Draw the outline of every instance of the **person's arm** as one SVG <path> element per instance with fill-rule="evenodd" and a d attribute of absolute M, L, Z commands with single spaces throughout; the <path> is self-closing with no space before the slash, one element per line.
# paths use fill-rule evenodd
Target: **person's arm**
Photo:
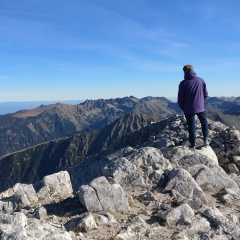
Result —
<path fill-rule="evenodd" d="M 179 107 L 183 110 L 184 106 L 184 89 L 182 84 L 180 82 L 179 86 L 178 95 L 178 103 Z"/>
<path fill-rule="evenodd" d="M 208 93 L 205 81 L 203 84 L 203 87 L 204 99 L 205 101 L 208 96 Z"/>

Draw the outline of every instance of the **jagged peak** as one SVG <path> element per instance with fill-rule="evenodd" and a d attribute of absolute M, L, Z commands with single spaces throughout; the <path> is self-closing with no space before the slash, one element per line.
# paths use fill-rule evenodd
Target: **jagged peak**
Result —
<path fill-rule="evenodd" d="M 132 100 L 136 101 L 139 100 L 139 99 L 133 96 L 129 96 L 131 97 L 114 98 L 106 99 L 98 99 L 94 100 L 92 99 L 88 99 L 82 103 L 80 103 L 80 105 L 84 105 L 85 106 L 91 104 L 96 104 L 105 102 L 106 103 L 115 103 L 113 102 L 120 103 L 125 102 L 131 100 L 132 102 Z"/>
<path fill-rule="evenodd" d="M 170 100 L 164 97 L 158 97 L 148 96 L 140 99 L 144 101 L 147 100 L 155 100 L 156 99 L 161 100 L 167 102 L 172 102 Z"/>

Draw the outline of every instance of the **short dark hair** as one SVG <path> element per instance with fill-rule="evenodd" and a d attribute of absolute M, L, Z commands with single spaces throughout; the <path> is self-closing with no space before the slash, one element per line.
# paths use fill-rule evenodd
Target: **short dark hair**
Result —
<path fill-rule="evenodd" d="M 193 71 L 194 71 L 194 67 L 191 65 L 184 65 L 183 69 L 184 73 L 186 73 L 192 70 Z"/>

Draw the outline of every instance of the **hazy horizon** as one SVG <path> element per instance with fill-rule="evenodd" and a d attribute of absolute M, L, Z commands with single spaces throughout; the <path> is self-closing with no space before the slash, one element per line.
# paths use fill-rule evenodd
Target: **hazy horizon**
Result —
<path fill-rule="evenodd" d="M 28 110 L 39 107 L 40 105 L 44 104 L 44 105 L 60 103 L 69 104 L 79 104 L 87 100 L 87 99 L 83 100 L 65 100 L 39 101 L 22 101 L 4 102 L 0 102 L 0 115 L 11 114 L 9 113 L 14 113 L 21 110 Z M 168 99 L 173 102 L 177 102 L 177 97 L 172 97 L 158 96 L 159 97 L 164 97 Z M 217 97 L 222 98 L 220 97 L 234 98 L 238 97 L 237 95 L 236 97 L 230 96 L 211 96 L 213 97 Z M 97 99 L 91 99 L 92 100 L 99 100 Z M 158 97 L 157 96 L 153 96 L 156 97 Z M 90 100 L 90 98 L 88 98 L 89 100 Z"/>
<path fill-rule="evenodd" d="M 22 103 L 37 102 L 42 103 L 46 102 L 53 103 L 59 103 L 57 102 L 63 103 L 67 103 L 71 104 L 71 101 L 74 104 L 80 102 L 78 103 L 83 102 L 87 100 L 91 100 L 106 99 L 113 99 L 118 98 L 131 97 L 129 96 L 116 96 L 118 97 L 110 98 L 88 98 L 80 100 L 81 99 L 73 100 L 69 99 L 63 100 L 44 100 L 22 101 L 10 101 L 0 102 L 0 104 L 7 103 Z M 224 95 L 218 96 L 208 96 L 211 97 L 215 97 L 219 98 L 223 97 L 230 98 L 236 98 L 240 96 L 240 93 L 239 96 L 228 96 Z M 177 101 L 177 96 L 175 97 L 157 96 L 151 96 L 154 97 L 164 97 L 172 101 L 172 100 Z M 149 96 L 138 97 L 131 95 L 132 96 L 133 96 L 140 99 L 140 98 L 144 98 Z"/>

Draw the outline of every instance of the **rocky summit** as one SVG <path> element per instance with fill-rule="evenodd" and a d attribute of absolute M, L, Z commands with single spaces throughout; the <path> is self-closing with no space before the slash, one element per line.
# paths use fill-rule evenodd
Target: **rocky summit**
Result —
<path fill-rule="evenodd" d="M 240 239 L 240 179 L 239 175 L 240 163 L 240 133 L 232 126 L 225 126 L 219 122 L 209 121 L 210 132 L 209 136 L 210 146 L 204 146 L 199 122 L 197 121 L 197 148 L 193 150 L 189 149 L 188 137 L 186 123 L 183 116 L 174 116 L 133 132 L 119 142 L 118 149 L 112 148 L 87 158 L 75 167 L 46 176 L 40 181 L 33 184 L 18 183 L 0 194 L 0 239 L 16 239 L 81 240 L 99 239 L 106 240 L 130 240 L 151 239 L 155 240 L 166 239 L 200 240 L 211 239 L 217 240 Z"/>

